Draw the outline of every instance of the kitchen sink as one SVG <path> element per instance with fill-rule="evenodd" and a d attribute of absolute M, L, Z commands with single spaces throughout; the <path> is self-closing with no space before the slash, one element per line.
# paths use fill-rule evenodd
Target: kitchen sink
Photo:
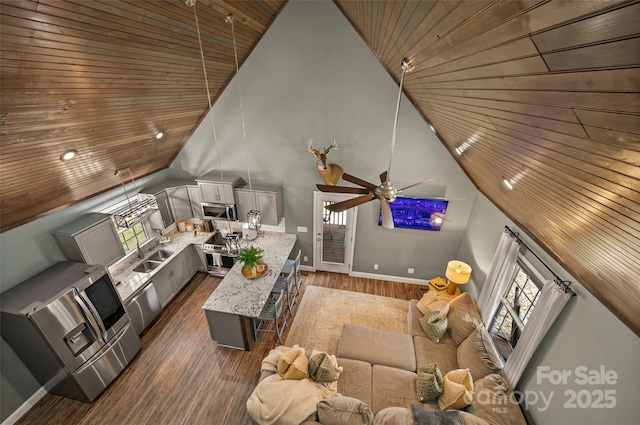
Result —
<path fill-rule="evenodd" d="M 148 273 L 155 269 L 162 264 L 162 261 L 145 260 L 137 265 L 137 266 L 133 268 L 133 271 L 136 272 L 144 273 Z"/>
<path fill-rule="evenodd" d="M 148 260 L 155 261 L 163 261 L 170 257 L 170 256 L 175 252 L 170 250 L 164 249 L 160 249 L 149 257 Z"/>

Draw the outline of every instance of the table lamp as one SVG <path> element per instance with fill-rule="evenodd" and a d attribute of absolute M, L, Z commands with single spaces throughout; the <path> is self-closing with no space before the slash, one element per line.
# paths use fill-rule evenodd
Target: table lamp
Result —
<path fill-rule="evenodd" d="M 457 260 L 453 260 L 448 262 L 446 272 L 446 276 L 449 282 L 448 290 L 447 293 L 451 295 L 455 295 L 457 290 L 457 284 L 465 284 L 469 281 L 472 269 L 469 265 L 461 261 Z"/>

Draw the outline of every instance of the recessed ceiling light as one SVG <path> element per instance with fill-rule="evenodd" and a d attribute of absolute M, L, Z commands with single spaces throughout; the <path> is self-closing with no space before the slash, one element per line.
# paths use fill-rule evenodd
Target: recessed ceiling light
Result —
<path fill-rule="evenodd" d="M 161 139 L 164 135 L 164 133 L 162 132 L 158 132 L 157 134 L 156 132 L 155 138 L 157 139 Z"/>
<path fill-rule="evenodd" d="M 457 154 L 459 155 L 463 155 L 463 149 L 462 151 L 461 147 L 456 147 L 456 149 L 455 149 Z"/>
<path fill-rule="evenodd" d="M 77 155 L 77 151 L 74 149 L 72 149 L 65 152 L 60 156 L 60 160 L 65 161 L 71 160 L 72 159 Z"/>
<path fill-rule="evenodd" d="M 432 131 L 432 132 L 436 133 L 436 130 L 434 126 L 430 124 L 429 123 L 429 127 Z"/>
<path fill-rule="evenodd" d="M 503 179 L 504 184 L 511 190 L 513 189 L 513 185 L 512 184 L 509 180 L 505 179 Z"/>

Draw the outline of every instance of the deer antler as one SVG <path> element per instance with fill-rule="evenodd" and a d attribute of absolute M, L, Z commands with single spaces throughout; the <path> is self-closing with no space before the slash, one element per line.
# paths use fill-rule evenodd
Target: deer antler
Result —
<path fill-rule="evenodd" d="M 313 138 L 310 138 L 309 141 L 308 147 L 308 151 L 315 155 L 317 157 L 319 157 L 320 154 L 318 150 L 314 148 L 313 147 Z"/>
<path fill-rule="evenodd" d="M 331 150 L 334 149 L 338 149 L 337 142 L 336 144 L 335 137 L 332 141 L 332 143 L 329 147 L 324 150 L 324 154 L 327 155 L 328 155 Z"/>

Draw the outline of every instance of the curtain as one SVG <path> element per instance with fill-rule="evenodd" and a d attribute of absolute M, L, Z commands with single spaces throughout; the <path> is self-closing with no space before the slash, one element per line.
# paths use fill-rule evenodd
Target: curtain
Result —
<path fill-rule="evenodd" d="M 552 280 L 548 280 L 545 284 L 536 303 L 531 315 L 514 350 L 509 356 L 504 367 L 504 372 L 511 385 L 515 387 L 529 361 L 543 338 L 549 329 L 563 309 L 571 296 L 571 292 L 566 292 Z"/>
<path fill-rule="evenodd" d="M 478 300 L 478 306 L 484 323 L 488 327 L 499 305 L 500 301 L 508 287 L 515 272 L 520 244 L 517 238 L 512 235 L 506 228 L 500 240 L 500 241 L 492 262 L 491 268 L 487 276 Z"/>

